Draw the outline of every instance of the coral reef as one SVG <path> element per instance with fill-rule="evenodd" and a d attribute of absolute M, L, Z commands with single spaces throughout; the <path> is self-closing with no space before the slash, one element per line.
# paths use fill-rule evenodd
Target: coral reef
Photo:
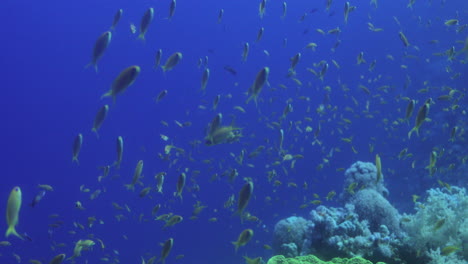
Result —
<path fill-rule="evenodd" d="M 306 255 L 311 253 L 326 258 L 330 258 L 338 256 L 349 257 L 361 256 L 378 260 L 399 261 L 398 249 L 402 244 L 401 239 L 404 235 L 400 228 L 400 216 L 398 211 L 383 197 L 389 194 L 382 181 L 377 181 L 376 168 L 371 162 L 356 162 L 345 173 L 345 180 L 346 186 L 355 186 L 352 188 L 346 187 L 341 197 L 344 207 L 337 208 L 321 206 L 310 212 L 310 220 L 298 217 L 282 220 L 275 225 L 274 240 L 274 249 L 276 253 L 288 256 Z"/>
<path fill-rule="evenodd" d="M 459 262 L 462 258 L 466 261 L 468 257 L 468 197 L 464 188 L 453 186 L 449 188 L 441 188 L 431 189 L 427 191 L 427 197 L 423 203 L 419 202 L 415 203 L 416 214 L 412 215 L 404 215 L 403 227 L 408 233 L 409 237 L 407 241 L 407 245 L 412 247 L 415 251 L 426 254 L 432 261 L 431 263 L 450 263 L 444 262 L 447 257 L 453 259 L 453 263 L 457 263 L 455 257 L 459 255 Z M 448 246 L 455 246 L 461 249 L 447 256 L 436 253 Z"/>
<path fill-rule="evenodd" d="M 468 199 L 465 188 L 446 186 L 442 189 L 431 189 L 427 191 L 427 197 L 425 201 L 416 203 L 416 213 L 412 215 L 405 215 L 401 216 L 385 197 L 389 194 L 382 181 L 377 181 L 375 166 L 371 163 L 365 162 L 356 162 L 346 171 L 345 187 L 341 196 L 342 208 L 327 207 L 322 205 L 311 211 L 309 219 L 298 217 L 292 217 L 282 220 L 275 225 L 274 238 L 274 253 L 290 256 L 314 254 L 322 258 L 362 256 L 372 261 L 384 261 L 388 263 L 428 263 L 432 264 L 453 263 L 468 263 Z"/>
<path fill-rule="evenodd" d="M 309 249 L 308 241 L 307 237 L 311 232 L 311 228 L 313 228 L 313 223 L 301 217 L 297 217 L 293 216 L 286 219 L 281 220 L 275 225 L 274 232 L 274 236 L 273 247 L 278 254 L 281 254 L 289 257 L 293 257 L 299 255 L 305 255 Z"/>
<path fill-rule="evenodd" d="M 400 223 L 400 216 L 398 212 L 380 193 L 373 189 L 362 189 L 349 199 L 349 203 L 355 206 L 355 211 L 359 217 L 368 221 L 371 230 L 373 231 L 378 230 L 383 224 L 387 228 L 392 232 L 399 235 L 401 234 Z"/>
<path fill-rule="evenodd" d="M 315 210 L 311 211 L 310 218 L 314 224 L 314 228 L 310 238 L 313 246 L 312 253 L 328 258 L 335 256 L 363 256 L 372 259 L 398 260 L 397 253 L 402 241 L 384 225 L 380 225 L 379 228 L 374 231 L 370 229 L 368 220 L 360 220 L 358 215 L 355 210 L 353 204 L 348 204 L 343 208 L 337 208 L 320 206 Z"/>
<path fill-rule="evenodd" d="M 357 161 L 348 168 L 345 172 L 345 179 L 344 183 L 345 189 L 341 195 L 343 200 L 349 199 L 354 193 L 349 191 L 348 187 L 354 184 L 356 190 L 366 189 L 370 189 L 374 190 L 385 197 L 388 197 L 389 192 L 385 186 L 383 179 L 377 182 L 377 169 L 373 163 L 367 162 Z"/>
<path fill-rule="evenodd" d="M 281 255 L 272 257 L 268 260 L 267 264 L 372 264 L 372 262 L 365 259 L 359 257 L 355 257 L 350 259 L 342 258 L 334 258 L 330 261 L 323 261 L 316 257 L 312 255 L 306 256 L 301 256 L 294 258 L 286 258 Z M 375 263 L 378 264 L 384 264 L 386 263 L 380 262 Z"/>

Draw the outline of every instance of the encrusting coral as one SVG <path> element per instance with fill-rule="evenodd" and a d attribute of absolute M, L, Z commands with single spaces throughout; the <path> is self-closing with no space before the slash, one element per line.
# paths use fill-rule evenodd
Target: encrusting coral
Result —
<path fill-rule="evenodd" d="M 329 261 L 325 261 L 321 260 L 315 256 L 311 255 L 305 256 L 301 256 L 294 258 L 286 258 L 281 255 L 270 258 L 267 264 L 373 264 L 372 262 L 362 258 L 358 257 L 350 258 L 351 259 L 343 258 L 334 258 Z M 375 263 L 378 264 L 384 264 L 386 263 L 380 262 Z"/>

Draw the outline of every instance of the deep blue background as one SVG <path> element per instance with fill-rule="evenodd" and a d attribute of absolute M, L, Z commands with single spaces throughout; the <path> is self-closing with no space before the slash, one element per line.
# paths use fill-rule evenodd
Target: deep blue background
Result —
<path fill-rule="evenodd" d="M 5 0 L 0 6 L 1 131 L 1 163 L 0 212 L 4 212 L 9 192 L 16 185 L 23 190 L 23 205 L 17 230 L 34 238 L 32 243 L 11 238 L 12 247 L 0 248 L 0 263 L 15 263 L 11 253 L 19 254 L 24 260 L 37 259 L 45 263 L 59 253 L 72 254 L 74 243 L 93 234 L 104 241 L 106 248 L 85 252 L 79 263 L 87 257 L 92 263 L 105 256 L 117 256 L 111 250 L 118 250 L 121 263 L 138 263 L 141 255 L 147 258 L 160 253 L 159 243 L 173 236 L 175 244 L 167 263 L 242 263 L 242 255 L 268 257 L 272 253 L 263 249 L 263 244 L 270 244 L 274 225 L 280 219 L 294 214 L 306 216 L 309 209 L 298 209 L 316 193 L 323 197 L 331 190 L 342 192 L 343 173 L 335 169 L 348 167 L 357 160 L 374 162 L 375 153 L 380 153 L 392 202 L 399 208 L 411 209 L 410 196 L 437 184 L 425 171 L 430 151 L 435 145 L 448 144 L 448 130 L 441 129 L 444 120 L 435 121 L 430 127 L 437 136 L 425 141 L 417 137 L 407 140 L 408 125 L 390 126 L 391 122 L 403 117 L 407 102 L 396 98 L 406 96 L 419 100 L 417 108 L 429 97 L 436 97 L 445 93 L 440 87 L 446 85 L 465 91 L 467 66 L 431 54 L 445 51 L 451 47 L 462 48 L 466 33 L 457 34 L 454 27 L 447 27 L 442 23 L 447 19 L 458 17 L 461 24 L 466 23 L 468 2 L 464 1 L 449 1 L 444 6 L 438 1 L 418 1 L 411 11 L 404 2 L 381 1 L 377 9 L 361 2 L 349 16 L 348 25 L 343 24 L 343 1 L 334 1 L 330 12 L 325 11 L 325 1 L 289 1 L 286 19 L 281 19 L 281 1 L 268 1 L 265 18 L 258 18 L 258 1 L 179 1 L 173 20 L 167 20 L 169 1 L 19 1 Z M 275 150 L 278 133 L 265 125 L 278 120 L 289 97 L 295 109 L 282 124 L 283 129 L 288 130 L 288 122 L 302 121 L 301 130 L 310 125 L 315 131 L 321 121 L 320 146 L 312 146 L 313 134 L 300 133 L 293 127 L 286 135 L 284 146 L 288 153 L 305 155 L 286 176 L 281 167 L 275 167 L 282 185 L 276 188 L 266 180 L 267 167 L 280 158 Z M 208 147 L 202 144 L 193 149 L 189 142 L 203 141 L 205 127 L 217 112 L 211 110 L 212 101 L 218 93 L 222 98 L 217 111 L 223 113 L 225 124 L 230 124 L 232 115 L 245 136 L 237 143 Z M 242 177 L 252 177 L 255 183 L 255 195 L 247 209 L 262 222 L 241 222 L 223 204 L 231 194 L 237 194 L 243 184 Z M 125 190 L 122 184 L 130 182 L 136 163 L 141 159 L 145 160 L 143 183 L 154 186 L 154 173 L 168 171 L 163 195 L 154 193 L 142 199 L 135 193 Z M 99 74 L 86 68 L 96 37 L 110 28 L 114 14 L 119 7 L 125 11 L 115 31 L 110 45 L 99 64 Z M 119 72 L 130 65 L 141 65 L 142 71 L 136 82 L 113 103 L 111 99 L 100 99 Z M 265 66 L 271 67 L 270 86 L 261 91 L 258 109 L 253 103 L 245 104 L 247 90 L 259 69 Z M 125 148 L 121 170 L 112 170 L 109 178 L 98 184 L 99 167 L 115 161 L 115 139 L 123 135 Z M 157 202 L 164 205 L 160 213 L 172 212 L 184 216 L 185 220 L 173 228 L 162 230 L 163 223 L 150 220 L 151 209 Z M 174 70 L 166 73 L 152 68 L 156 49 L 163 49 L 163 63 L 170 54 L 181 51 L 184 59 Z M 138 24 L 147 7 L 155 7 L 155 18 L 143 42 L 129 32 L 129 23 Z M 173 198 L 177 177 L 184 168 L 189 168 L 187 185 L 192 187 L 192 179 L 201 187 L 200 192 L 184 191 L 183 202 Z M 173 167 L 157 156 L 169 142 L 186 150 Z M 211 74 L 206 94 L 199 93 L 202 69 L 197 68 L 198 59 L 208 55 Z M 254 228 L 255 238 L 236 254 L 231 243 L 244 228 Z M 229 153 L 251 152 L 262 144 L 270 150 L 255 159 L 246 159 L 242 167 L 235 162 Z M 103 104 L 110 104 L 110 110 L 97 138 L 91 131 L 94 115 Z M 38 183 L 53 185 L 55 189 L 34 210 L 26 205 L 36 196 Z M 297 78 L 303 82 L 302 88 L 286 77 L 290 57 L 302 51 L 302 58 L 297 67 Z M 79 166 L 71 162 L 71 145 L 77 133 L 83 133 L 84 139 Z M 323 83 L 305 69 L 322 60 L 330 64 Z M 323 102 L 325 85 L 331 86 L 330 108 L 322 118 L 314 110 Z M 238 168 L 239 176 L 232 185 L 226 178 L 208 182 L 213 173 L 221 174 L 231 168 Z M 74 228 L 73 222 L 85 223 L 90 215 L 104 222 L 84 231 Z M 412 159 L 400 161 L 395 157 L 405 146 L 415 155 L 417 170 L 411 170 Z M 195 221 L 189 219 L 196 200 L 208 206 Z M 48 225 L 57 220 L 47 217 L 55 212 L 65 224 L 48 235 Z M 81 185 L 93 190 L 106 189 L 97 200 L 89 201 L 89 193 L 80 192 Z M 315 170 L 332 148 L 339 148 L 322 171 Z M 322 35 L 316 32 L 317 27 L 327 31 L 338 26 L 342 29 L 341 35 Z M 250 54 L 246 63 L 241 62 L 243 42 L 250 42 Z M 398 37 L 399 30 L 404 31 L 412 46 L 405 49 Z M 360 153 L 356 154 L 340 138 L 354 136 L 353 145 Z M 111 207 L 112 202 L 128 205 L 133 211 L 117 211 Z M 417 93 L 425 81 L 435 88 L 427 94 Z M 164 88 L 170 92 L 158 105 L 154 99 Z M 356 57 L 363 50 L 367 64 L 356 66 Z M 255 44 L 257 31 L 262 25 L 265 29 L 263 40 Z M 367 21 L 385 30 L 373 33 L 367 29 Z M 316 52 L 303 49 L 310 41 L 319 44 Z M 367 100 L 374 118 L 363 118 Z M 222 69 L 227 64 L 239 72 L 235 77 Z M 173 121 L 192 122 L 192 126 L 180 129 Z M 448 105 L 437 104 L 431 108 L 431 113 L 438 113 Z M 74 203 L 79 200 L 87 208 L 83 211 L 75 210 Z M 223 22 L 217 25 L 218 10 L 225 9 Z M 368 96 L 357 87 L 363 84 L 373 92 Z M 341 117 L 353 120 L 347 128 L 340 124 Z M 53 243 L 66 243 L 66 247 L 51 251 Z M 368 72 L 368 65 L 375 59 L 378 64 L 373 72 Z M 407 90 L 403 89 L 407 74 L 413 81 Z M 376 89 L 384 84 L 391 87 L 387 94 Z M 335 53 L 330 51 L 338 38 L 342 41 Z M 245 107 L 247 115 L 232 109 L 237 105 Z M 115 219 L 116 214 L 124 214 L 126 219 L 120 222 Z M 296 182 L 299 188 L 287 188 L 287 182 Z M 141 213 L 150 221 L 141 223 L 138 219 Z M 161 140 L 159 134 L 170 136 L 168 143 Z M 344 110 L 346 106 L 352 107 L 358 116 Z M 310 102 L 300 101 L 298 96 L 309 96 Z M 297 20 L 306 12 L 310 12 L 302 23 Z M 456 72 L 462 73 L 459 79 L 449 79 Z M 340 64 L 340 70 L 331 63 L 332 58 Z M 218 222 L 208 223 L 210 217 L 218 217 Z M 175 261 L 175 255 L 184 254 L 185 258 Z M 369 153 L 369 144 L 375 145 L 375 152 Z M 357 99 L 360 105 L 354 106 L 351 96 Z M 191 172 L 195 170 L 202 172 L 196 178 Z M 450 66 L 454 72 L 446 73 L 445 66 Z M 389 53 L 394 57 L 394 62 L 385 58 Z M 288 38 L 288 45 L 283 48 L 283 38 Z M 308 190 L 300 188 L 304 182 L 308 183 Z M 397 17 L 402 26 L 395 24 L 393 16 Z M 439 40 L 438 44 L 428 44 L 431 39 Z M 162 126 L 161 120 L 168 122 L 170 127 Z M 248 168 L 245 163 L 252 163 L 256 168 Z M 279 88 L 279 84 L 287 85 L 287 90 Z M 3 216 L 0 223 L 7 230 Z M 304 121 L 305 116 L 312 118 L 312 122 Z M 67 234 L 76 229 L 77 235 Z M 345 84 L 349 92 L 341 90 Z M 208 110 L 198 109 L 204 104 Z M 203 163 L 210 158 L 211 165 Z"/>

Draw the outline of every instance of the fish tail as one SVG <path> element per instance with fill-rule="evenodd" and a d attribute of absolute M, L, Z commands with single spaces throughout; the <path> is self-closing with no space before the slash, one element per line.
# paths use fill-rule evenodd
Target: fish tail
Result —
<path fill-rule="evenodd" d="M 117 167 L 117 169 L 120 169 L 120 163 L 117 161 L 113 161 L 115 162 L 112 164 L 113 167 Z"/>
<path fill-rule="evenodd" d="M 254 101 L 256 106 L 258 106 L 257 99 L 257 95 L 253 94 L 246 100 L 246 104 L 247 104 L 252 100 Z"/>
<path fill-rule="evenodd" d="M 91 62 L 86 65 L 85 64 L 85 69 L 89 68 L 89 67 L 93 66 L 93 69 L 94 67 L 96 73 L 98 73 L 98 67 L 96 62 L 94 61 Z"/>
<path fill-rule="evenodd" d="M 92 133 L 93 131 L 96 135 L 99 140 L 99 134 L 96 128 L 92 128 Z"/>
<path fill-rule="evenodd" d="M 235 248 L 235 249 L 236 254 L 239 247 L 239 245 L 237 241 L 233 241 L 232 244 L 233 244 Z"/>
<path fill-rule="evenodd" d="M 75 162 L 76 162 L 78 166 L 79 164 L 79 162 L 78 157 L 74 156 L 72 159 L 72 163 Z"/>
<path fill-rule="evenodd" d="M 138 36 L 138 40 L 139 39 L 143 41 L 145 41 L 145 34 L 144 33 L 140 33 Z"/>
<path fill-rule="evenodd" d="M 14 226 L 9 226 L 6 232 L 5 236 L 8 237 L 11 235 L 13 235 L 23 240 L 25 239 L 20 235 L 17 232 Z"/>
<path fill-rule="evenodd" d="M 134 191 L 135 190 L 135 186 L 132 184 L 126 184 L 124 185 L 127 189 L 128 190 Z"/>
<path fill-rule="evenodd" d="M 101 99 L 103 99 L 103 98 L 112 96 L 112 90 L 111 90 L 107 92 L 101 96 Z"/>
<path fill-rule="evenodd" d="M 412 128 L 408 134 L 408 139 L 412 138 L 411 137 L 411 134 L 414 132 L 416 132 L 417 136 L 419 136 L 419 129 L 416 127 L 413 128 L 413 130 Z"/>

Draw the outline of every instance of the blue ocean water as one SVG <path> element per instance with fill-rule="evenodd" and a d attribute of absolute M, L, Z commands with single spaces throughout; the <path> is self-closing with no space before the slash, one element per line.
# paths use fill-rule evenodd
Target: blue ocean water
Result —
<path fill-rule="evenodd" d="M 99 238 L 105 245 L 83 253 L 76 263 L 106 263 L 100 258 L 109 258 L 108 263 L 135 263 L 160 254 L 160 244 L 172 237 L 175 244 L 166 263 L 244 263 L 242 256 L 269 258 L 273 253 L 263 247 L 271 244 L 274 223 L 291 215 L 306 215 L 313 207 L 298 208 L 318 194 L 323 204 L 334 205 L 337 201 L 326 201 L 325 197 L 330 191 L 343 192 L 344 169 L 359 160 L 374 162 L 376 153 L 381 155 L 386 183 L 391 193 L 389 200 L 400 210 L 411 212 L 411 195 L 423 195 L 426 189 L 436 186 L 439 179 L 454 185 L 464 183 L 462 157 L 467 155 L 466 150 L 450 156 L 450 130 L 454 125 L 466 130 L 466 99 L 461 95 L 458 101 L 438 101 L 437 97 L 448 93 L 448 86 L 465 94 L 467 81 L 466 50 L 462 53 L 468 30 L 456 30 L 467 23 L 468 1 L 418 1 L 409 9 L 405 1 L 379 1 L 377 8 L 366 2 L 356 2 L 346 25 L 343 20 L 343 1 L 334 1 L 328 11 L 325 1 L 288 1 L 287 16 L 282 20 L 282 1 L 268 0 L 264 17 L 260 18 L 258 12 L 259 1 L 178 1 L 174 17 L 168 20 L 169 1 L 21 1 L 5 0 L 0 9 L 2 92 L 0 97 L 2 153 L 2 183 L 0 190 L 0 212 L 4 212 L 9 193 L 14 186 L 21 186 L 23 201 L 17 231 L 28 235 L 33 241 L 23 241 L 9 236 L 12 246 L 0 247 L 0 263 L 17 263 L 13 254 L 19 255 L 24 263 L 33 258 L 46 263 L 60 252 L 72 256 L 74 243 L 80 239 Z M 209 146 L 204 145 L 205 129 L 217 113 L 222 113 L 224 126 L 233 123 L 242 129 L 243 136 L 238 142 Z M 237 197 L 246 177 L 252 178 L 255 185 L 254 195 L 246 209 L 259 220 L 242 222 L 234 214 L 235 206 L 224 209 L 224 202 L 233 194 Z M 121 7 L 124 13 L 113 34 L 111 43 L 99 63 L 99 72 L 84 67 L 90 62 L 93 46 L 98 36 L 110 28 L 114 14 Z M 114 102 L 108 98 L 100 99 L 121 71 L 132 65 L 138 65 L 143 69 L 134 84 Z M 247 91 L 263 66 L 270 67 L 269 85 L 260 92 L 258 106 L 251 102 L 246 105 Z M 419 135 L 406 138 L 418 109 L 428 97 L 435 99 L 428 116 L 432 120 L 423 124 Z M 174 52 L 183 52 L 183 59 L 173 70 L 165 73 L 159 68 L 154 70 L 154 55 L 159 48 L 163 50 L 163 63 Z M 121 169 L 112 168 L 108 177 L 99 182 L 100 166 L 110 165 L 116 160 L 115 141 L 118 136 L 123 136 L 125 147 Z M 155 17 L 143 42 L 130 32 L 131 22 L 138 28 L 142 15 L 150 7 L 155 8 Z M 171 213 L 182 215 L 185 220 L 172 227 L 163 230 L 164 221 L 155 221 L 150 211 L 158 203 L 163 205 L 158 214 Z M 156 185 L 154 174 L 167 171 L 163 194 L 153 192 L 141 199 L 138 194 L 144 187 Z M 139 160 L 145 160 L 142 183 L 134 193 L 125 189 Z M 447 150 L 438 162 L 439 172 L 430 178 L 426 169 L 430 153 L 434 148 Z M 106 103 L 111 107 L 97 138 L 91 130 L 96 112 Z M 232 243 L 245 228 L 252 228 L 255 234 L 251 242 L 235 253 Z M 207 67 L 212 71 L 205 94 L 199 91 L 203 67 L 197 67 L 198 59 L 209 57 Z M 54 187 L 34 209 L 28 205 L 39 191 L 37 184 L 49 184 Z M 178 176 L 184 170 L 188 175 L 182 201 L 173 196 Z M 291 58 L 299 51 L 303 55 L 296 68 L 299 85 L 287 76 Z M 84 138 L 78 164 L 72 162 L 72 142 L 79 132 Z M 323 81 L 308 71 L 323 59 L 330 65 Z M 409 125 L 398 118 L 404 118 L 407 102 L 404 96 L 418 101 Z M 277 122 L 285 132 L 283 156 L 278 150 L 278 128 L 271 122 Z M 173 150 L 165 161 L 158 156 L 169 144 L 185 150 L 183 154 Z M 190 219 L 196 201 L 207 206 L 194 221 Z M 292 169 L 289 161 L 282 162 L 284 154 L 303 155 Z M 244 42 L 250 42 L 250 52 L 246 63 L 240 61 Z M 222 174 L 237 168 L 239 175 L 232 183 Z M 279 121 L 288 100 L 295 110 Z M 243 149 L 246 153 L 243 165 L 238 164 L 231 154 L 239 155 Z M 403 31 L 412 46 L 404 47 L 397 35 Z M 453 61 L 448 61 L 446 53 L 453 45 L 457 54 Z M 218 93 L 222 98 L 216 111 L 212 110 L 212 101 Z M 403 160 L 397 156 L 405 147 L 413 156 Z M 266 147 L 256 158 L 246 157 L 260 146 Z M 327 31 L 340 27 L 340 34 L 320 34 L 317 29 Z M 157 104 L 154 99 L 163 89 L 169 94 Z M 444 20 L 459 18 L 459 25 L 445 26 Z M 98 199 L 90 200 L 89 195 L 97 189 L 103 190 Z M 257 30 L 265 27 L 264 37 L 256 44 Z M 363 51 L 366 64 L 357 65 L 356 58 Z M 455 144 L 466 147 L 466 140 L 461 133 Z M 376 33 L 368 29 L 368 22 L 384 30 Z M 303 48 L 311 41 L 318 45 L 316 51 Z M 111 206 L 113 202 L 131 209 L 120 211 Z M 98 219 L 91 228 L 87 228 L 88 216 Z M 219 9 L 224 9 L 223 22 L 217 23 Z M 267 179 L 273 169 L 278 175 L 272 182 Z M 235 76 L 225 70 L 227 65 L 238 71 Z M 86 210 L 75 209 L 75 201 L 80 201 Z M 321 115 L 316 110 L 323 103 L 326 112 Z M 192 123 L 186 127 L 179 127 L 175 121 Z M 367 86 L 371 94 L 364 93 L 359 85 Z M 372 72 L 368 67 L 375 59 L 377 64 Z M 74 223 L 85 225 L 84 231 L 75 227 Z M 242 106 L 246 113 L 235 110 L 234 106 Z M 6 229 L 5 217 L 1 217 L 0 224 Z M 335 51 L 331 50 L 338 40 L 342 41 Z M 80 185 L 89 188 L 90 192 L 80 191 Z M 447 169 L 453 163 L 459 171 Z M 160 134 L 168 136 L 168 141 L 161 140 Z M 50 227 L 59 220 L 59 228 Z M 352 144 L 342 140 L 352 137 Z M 209 180 L 217 173 L 219 177 L 213 181 Z M 120 222 L 115 215 L 124 215 Z M 308 125 L 313 132 L 305 132 Z"/>

